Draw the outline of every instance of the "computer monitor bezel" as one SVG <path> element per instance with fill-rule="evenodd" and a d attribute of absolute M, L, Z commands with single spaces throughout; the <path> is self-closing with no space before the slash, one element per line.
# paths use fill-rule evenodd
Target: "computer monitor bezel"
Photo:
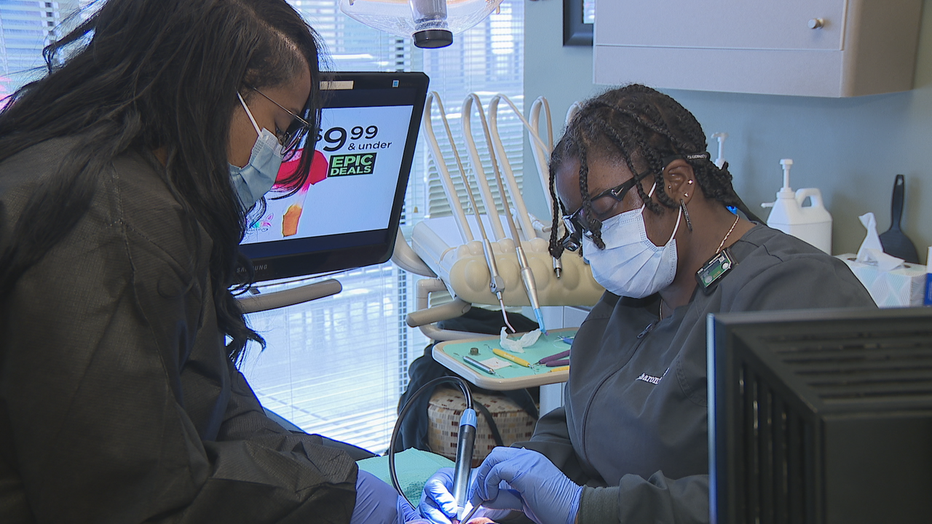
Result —
<path fill-rule="evenodd" d="M 908 358 L 928 358 L 932 329 L 932 308 L 855 308 L 715 313 L 707 318 L 710 476 L 709 480 L 711 523 L 726 524 L 757 518 L 762 522 L 855 523 L 877 522 L 878 510 L 902 523 L 932 514 L 932 500 L 926 496 L 932 489 L 932 453 L 926 444 L 932 434 L 932 395 L 912 380 L 883 397 L 871 389 L 875 383 L 846 375 L 844 369 L 835 369 L 823 354 L 809 358 L 836 373 L 847 394 L 827 403 L 810 382 L 818 379 L 797 374 L 806 351 L 796 351 L 797 342 L 839 355 L 867 373 L 872 371 L 861 354 L 839 353 L 861 349 L 875 352 L 874 361 L 889 363 L 893 371 L 913 369 L 899 366 L 890 348 L 903 348 Z M 755 417 L 773 421 L 773 427 L 786 426 L 789 446 L 772 445 L 773 428 L 756 424 Z M 750 473 L 765 490 L 780 495 L 764 499 L 746 477 Z M 771 473 L 789 480 L 783 483 L 768 477 Z M 765 383 L 768 389 L 761 395 L 758 385 Z M 749 401 L 755 407 L 752 414 L 747 413 Z M 782 347 L 779 357 L 772 348 Z M 744 443 L 751 434 L 751 446 Z M 767 456 L 784 458 L 771 461 Z"/>

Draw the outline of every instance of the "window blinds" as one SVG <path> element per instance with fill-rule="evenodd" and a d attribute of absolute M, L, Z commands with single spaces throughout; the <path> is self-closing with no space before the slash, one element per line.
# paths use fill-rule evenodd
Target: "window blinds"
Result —
<path fill-rule="evenodd" d="M 408 329 L 404 319 L 413 301 L 415 277 L 389 263 L 330 276 L 342 282 L 344 291 L 335 296 L 284 309 L 251 315 L 252 326 L 267 338 L 269 345 L 265 352 L 253 351 L 243 369 L 264 405 L 311 433 L 318 433 L 380 453 L 385 452 L 396 417 L 398 397 L 407 385 L 409 361 L 420 356 L 429 341 L 417 330 Z M 523 109 L 523 1 L 505 0 L 500 11 L 465 33 L 454 35 L 454 44 L 444 49 L 419 50 L 407 39 L 399 38 L 371 29 L 341 14 L 334 0 L 291 0 L 293 4 L 325 41 L 333 70 L 424 71 L 431 79 L 430 89 L 441 95 L 455 135 L 462 136 L 459 111 L 467 93 L 477 92 L 485 108 L 493 95 L 501 92 Z M 410 178 L 402 224 L 410 225 L 424 217 L 450 214 L 422 133 Z M 516 116 L 502 104 L 499 111 L 499 130 L 516 176 L 520 181 L 524 130 Z M 457 170 L 449 144 L 444 155 L 452 174 Z M 491 174 L 487 151 L 483 151 L 487 173 Z M 473 130 L 482 129 L 474 116 Z M 478 140 L 481 151 L 486 148 L 484 140 Z M 464 202 L 462 182 L 456 174 Z M 460 137 L 457 146 L 464 147 Z"/>
<path fill-rule="evenodd" d="M 340 294 L 297 306 L 249 315 L 249 323 L 268 340 L 268 349 L 262 353 L 253 346 L 241 368 L 265 406 L 310 432 L 319 433 L 378 452 L 385 451 L 395 419 L 399 395 L 406 386 L 409 361 L 421 355 L 428 341 L 419 331 L 408 328 L 403 319 L 414 302 L 414 277 L 389 263 L 329 276 L 340 280 L 344 289 Z M 321 36 L 331 61 L 324 66 L 332 70 L 423 71 L 431 78 L 431 90 L 437 91 L 446 106 L 454 133 L 462 134 L 459 111 L 467 93 L 476 92 L 485 108 L 496 93 L 506 94 L 519 108 L 523 108 L 524 4 L 522 0 L 503 0 L 500 11 L 464 33 L 454 35 L 454 44 L 444 49 L 419 50 L 408 40 L 373 30 L 341 14 L 336 0 L 289 0 Z M 0 96 L 11 92 L 30 79 L 23 71 L 42 65 L 41 52 L 51 30 L 86 0 L 48 1 L 0 0 Z M 424 217 L 450 213 L 422 136 L 412 170 L 402 224 L 411 224 Z M 520 181 L 523 129 L 519 122 L 504 105 L 500 109 L 500 133 L 516 176 Z M 462 202 L 467 202 L 449 145 L 444 158 L 459 185 Z M 487 151 L 483 151 L 487 172 L 491 174 Z M 267 290 L 296 284 L 278 283 Z M 481 129 L 474 116 L 473 130 Z M 483 140 L 478 140 L 481 150 L 487 148 Z"/>
<path fill-rule="evenodd" d="M 17 0 L 0 0 L 0 98 L 5 97 L 43 72 L 42 48 L 49 43 L 49 36 L 55 31 L 57 26 L 82 5 L 87 4 L 89 0 L 62 0 L 53 2 Z"/>

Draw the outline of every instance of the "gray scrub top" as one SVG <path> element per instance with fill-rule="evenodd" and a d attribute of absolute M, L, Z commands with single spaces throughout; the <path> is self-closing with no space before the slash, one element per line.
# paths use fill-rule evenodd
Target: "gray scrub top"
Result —
<path fill-rule="evenodd" d="M 4 301 L 5 314 L 0 323 L 0 523 L 162 523 L 347 523 L 354 508 L 356 467 L 349 455 L 324 445 L 321 437 L 287 431 L 265 414 L 251 389 L 227 356 L 216 315 L 208 269 L 211 241 L 169 190 L 160 166 L 151 154 L 131 153 L 119 157 L 101 174 L 90 209 L 67 236 L 24 274 Z M 77 143 L 72 139 L 43 142 L 0 163 L 0 241 L 6 242 L 25 200 Z"/>
<path fill-rule="evenodd" d="M 765 310 L 843 307 L 876 307 L 868 292 L 842 262 L 789 235 L 758 224 L 730 248 L 738 264 L 706 294 L 698 288 L 690 302 L 676 309 L 670 317 L 658 322 L 658 299 L 630 300 L 606 292 L 584 321 L 572 345 L 570 376 L 565 395 L 565 405 L 542 417 L 530 442 L 516 444 L 543 452 L 575 482 L 589 486 L 583 491 L 579 524 L 614 522 L 709 522 L 706 350 L 706 320 L 708 313 Z"/>

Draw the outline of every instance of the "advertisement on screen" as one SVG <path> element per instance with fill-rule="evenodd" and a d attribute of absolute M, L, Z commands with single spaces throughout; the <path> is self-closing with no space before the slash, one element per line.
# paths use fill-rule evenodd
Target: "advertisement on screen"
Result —
<path fill-rule="evenodd" d="M 247 230 L 243 244 L 314 237 L 386 229 L 389 225 L 413 107 L 402 105 L 364 108 L 352 107 L 325 108 L 322 113 L 321 127 L 308 180 L 297 193 L 283 198 L 287 193 L 276 185 L 266 196 L 267 210 Z M 283 164 L 278 178 L 282 180 L 293 172 L 300 158 L 296 156 Z"/>

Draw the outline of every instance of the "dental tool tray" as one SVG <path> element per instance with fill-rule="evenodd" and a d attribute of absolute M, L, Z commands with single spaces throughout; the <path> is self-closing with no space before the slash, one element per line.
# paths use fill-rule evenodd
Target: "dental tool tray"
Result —
<path fill-rule="evenodd" d="M 499 336 L 460 340 L 452 340 L 436 344 L 432 350 L 432 355 L 435 360 L 455 373 L 481 388 L 502 391 L 566 382 L 568 378 L 568 371 L 566 367 L 556 368 L 536 363 L 541 359 L 570 349 L 570 344 L 562 339 L 575 337 L 578 327 L 550 330 L 544 334 L 532 345 L 525 348 L 525 353 L 506 352 L 531 364 L 529 368 L 509 361 L 494 354 L 493 348 L 501 349 Z M 468 357 L 496 369 L 494 375 L 485 372 L 467 363 L 463 357 Z M 517 338 L 520 334 L 512 334 L 508 338 Z M 477 349 L 471 352 L 472 347 Z"/>
<path fill-rule="evenodd" d="M 483 252 L 481 238 L 466 242 L 456 225 L 454 217 L 424 219 L 413 228 L 411 239 L 412 249 L 443 282 L 451 294 L 469 303 L 498 305 L 498 299 L 491 293 L 489 272 Z M 565 252 L 562 258 L 562 276 L 556 279 L 548 249 L 548 240 L 537 236 L 522 244 L 537 285 L 540 302 L 545 306 L 594 305 L 605 290 L 596 283 L 582 258 L 575 253 Z M 506 306 L 530 306 L 521 277 L 514 242 L 510 237 L 491 243 L 500 275 L 505 281 L 503 300 Z M 467 219 L 473 232 L 478 230 L 475 217 L 470 215 Z M 482 215 L 484 225 L 490 231 L 489 216 Z"/>

